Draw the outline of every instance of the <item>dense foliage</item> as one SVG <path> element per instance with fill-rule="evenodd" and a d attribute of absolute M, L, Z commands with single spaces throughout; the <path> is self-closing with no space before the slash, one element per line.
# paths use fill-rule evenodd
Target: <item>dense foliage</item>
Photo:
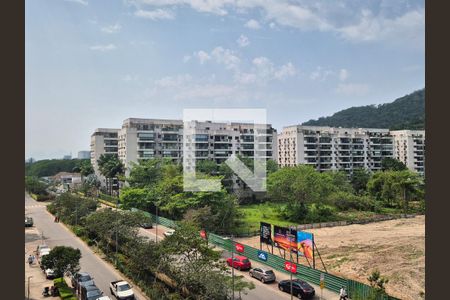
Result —
<path fill-rule="evenodd" d="M 52 159 L 50 160 L 42 160 L 30 163 L 30 162 L 25 163 L 25 174 L 29 176 L 44 177 L 49 176 L 53 176 L 60 172 L 72 172 L 80 170 L 81 165 L 85 165 L 90 159 L 82 159 L 84 160 L 76 159 L 67 160 L 61 159 Z"/>
<path fill-rule="evenodd" d="M 38 177 L 30 176 L 26 176 L 25 179 L 25 189 L 29 192 L 33 194 L 40 195 L 44 195 L 44 196 L 48 195 L 47 189 L 48 185 L 44 182 L 40 181 Z"/>
<path fill-rule="evenodd" d="M 63 246 L 55 246 L 49 253 L 49 254 L 44 256 L 41 263 L 44 269 L 52 269 L 54 272 L 56 277 L 63 277 L 65 272 L 69 272 L 74 273 L 80 270 L 79 261 L 81 257 L 81 253 L 79 249 Z"/>
<path fill-rule="evenodd" d="M 303 123 L 303 125 L 345 127 L 381 128 L 388 128 L 393 130 L 406 129 L 425 129 L 425 89 L 421 89 L 403 97 L 397 99 L 393 102 L 379 105 L 372 105 L 356 107 L 352 107 L 338 112 L 328 117 L 322 117 L 317 120 L 311 120 Z"/>
<path fill-rule="evenodd" d="M 91 198 L 86 198 L 69 193 L 65 193 L 58 196 L 49 206 L 48 204 L 48 209 L 51 213 L 59 216 L 61 221 L 68 224 L 73 225 L 82 224 L 84 221 L 86 216 L 93 212 L 97 209 L 97 201 Z"/>

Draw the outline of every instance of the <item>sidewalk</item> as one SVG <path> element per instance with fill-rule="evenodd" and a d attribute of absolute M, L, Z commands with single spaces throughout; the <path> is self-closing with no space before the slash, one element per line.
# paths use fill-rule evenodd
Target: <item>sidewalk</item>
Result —
<path fill-rule="evenodd" d="M 47 286 L 49 287 L 53 285 L 53 281 L 46 279 L 45 275 L 41 268 L 36 259 L 31 266 L 28 263 L 27 259 L 30 254 L 37 255 L 34 252 L 39 244 L 41 244 L 40 234 L 35 227 L 25 228 L 25 254 L 24 258 L 25 270 L 25 299 L 27 299 L 29 289 L 29 300 L 52 299 L 59 299 L 59 297 L 43 297 L 42 294 L 43 289 Z M 29 287 L 28 284 L 28 279 L 31 275 L 29 282 Z"/>

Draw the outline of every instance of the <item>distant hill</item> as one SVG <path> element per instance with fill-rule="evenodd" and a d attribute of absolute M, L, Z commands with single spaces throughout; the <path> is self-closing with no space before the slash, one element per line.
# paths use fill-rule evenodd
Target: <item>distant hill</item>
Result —
<path fill-rule="evenodd" d="M 425 89 L 421 89 L 410 94 L 397 99 L 392 102 L 379 105 L 372 105 L 353 107 L 340 111 L 328 117 L 322 117 L 317 120 L 309 120 L 301 125 L 320 126 L 370 128 L 388 128 L 393 130 L 404 129 L 425 129 Z"/>

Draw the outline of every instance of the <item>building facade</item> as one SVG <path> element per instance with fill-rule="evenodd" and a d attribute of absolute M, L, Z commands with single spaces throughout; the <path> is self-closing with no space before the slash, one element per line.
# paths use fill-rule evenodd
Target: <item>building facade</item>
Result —
<path fill-rule="evenodd" d="M 398 160 L 404 163 L 409 169 L 417 172 L 423 176 L 425 172 L 425 130 L 399 130 L 397 131 L 391 131 L 391 133 L 394 138 L 394 157 Z"/>
<path fill-rule="evenodd" d="M 341 170 L 351 173 L 354 168 L 364 168 L 373 171 L 381 170 L 381 162 L 384 157 L 393 157 L 394 153 L 393 144 L 393 138 L 388 129 L 352 128 L 343 128 L 316 126 L 306 126 L 296 125 L 283 128 L 282 132 L 278 136 L 278 164 L 281 166 L 294 166 L 300 164 L 313 165 L 318 171 L 337 170 Z"/>
<path fill-rule="evenodd" d="M 77 157 L 77 159 L 89 159 L 91 158 L 90 153 L 90 151 L 79 151 Z"/>
<path fill-rule="evenodd" d="M 94 169 L 96 175 L 101 181 L 103 186 L 105 179 L 101 174 L 99 170 L 97 161 L 102 154 L 118 154 L 118 135 L 119 129 L 103 128 L 97 128 L 91 136 L 91 143 L 90 145 L 91 149 L 90 153 L 91 163 Z"/>
<path fill-rule="evenodd" d="M 202 160 L 206 159 L 221 163 L 233 154 L 253 158 L 256 150 L 260 157 L 276 160 L 276 131 L 270 124 L 258 125 L 243 123 L 217 123 L 208 121 L 202 122 L 190 122 L 190 129 L 196 128 L 186 135 L 186 145 L 184 143 L 183 120 L 144 119 L 130 118 L 124 121 L 122 127 L 118 133 L 118 155 L 126 169 L 126 176 L 133 164 L 143 159 L 160 158 L 169 158 L 179 162 L 183 162 L 183 145 L 187 147 L 195 156 L 188 159 Z M 258 128 L 255 133 L 253 128 Z"/>

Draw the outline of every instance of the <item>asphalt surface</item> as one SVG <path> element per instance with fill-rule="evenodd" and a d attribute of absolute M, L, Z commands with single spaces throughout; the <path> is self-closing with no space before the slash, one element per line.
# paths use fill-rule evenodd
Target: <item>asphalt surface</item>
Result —
<path fill-rule="evenodd" d="M 32 217 L 34 221 L 34 225 L 43 237 L 44 243 L 52 248 L 59 245 L 69 246 L 80 249 L 82 256 L 80 261 L 81 271 L 88 272 L 94 279 L 96 285 L 107 295 L 112 299 L 114 299 L 109 290 L 109 282 L 124 278 L 110 265 L 104 261 L 98 256 L 83 242 L 65 227 L 63 224 L 54 222 L 54 218 L 47 212 L 45 204 L 36 201 L 26 194 L 25 195 L 25 206 L 26 214 Z M 148 299 L 135 288 L 133 288 L 137 299 L 140 300 Z"/>

